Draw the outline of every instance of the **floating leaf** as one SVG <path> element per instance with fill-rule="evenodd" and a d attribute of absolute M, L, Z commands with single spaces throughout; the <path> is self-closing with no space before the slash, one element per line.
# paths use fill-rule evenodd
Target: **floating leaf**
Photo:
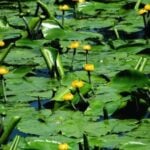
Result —
<path fill-rule="evenodd" d="M 141 88 L 148 86 L 149 86 L 150 83 L 149 82 L 148 78 L 142 73 L 137 71 L 131 70 L 125 70 L 121 71 L 117 74 L 116 75 L 113 79 L 112 84 L 113 87 L 116 88 L 121 91 L 121 90 L 126 91 L 128 91 L 132 89 L 138 88 L 142 87 Z"/>

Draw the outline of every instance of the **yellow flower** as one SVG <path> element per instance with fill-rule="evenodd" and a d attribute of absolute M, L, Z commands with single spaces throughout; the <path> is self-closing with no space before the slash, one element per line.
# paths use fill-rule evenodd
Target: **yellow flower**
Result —
<path fill-rule="evenodd" d="M 150 4 L 146 4 L 144 7 L 145 10 L 150 11 Z"/>
<path fill-rule="evenodd" d="M 84 66 L 84 70 L 87 71 L 94 71 L 94 65 L 92 64 L 85 64 Z"/>
<path fill-rule="evenodd" d="M 79 41 L 72 41 L 69 46 L 70 47 L 68 48 L 75 49 L 79 47 Z"/>
<path fill-rule="evenodd" d="M 69 145 L 66 143 L 61 143 L 63 144 L 59 144 L 58 149 L 59 150 L 68 150 L 69 149 Z"/>
<path fill-rule="evenodd" d="M 6 67 L 0 66 L 0 75 L 4 75 L 8 73 L 9 71 Z"/>
<path fill-rule="evenodd" d="M 1 40 L 0 41 L 0 47 L 1 47 L 5 46 L 5 42 Z"/>
<path fill-rule="evenodd" d="M 64 4 L 65 5 L 60 5 L 59 8 L 59 10 L 64 11 L 66 11 L 70 9 L 70 7 L 68 5 Z"/>
<path fill-rule="evenodd" d="M 86 1 L 84 0 L 71 0 L 74 2 L 82 3 Z"/>
<path fill-rule="evenodd" d="M 83 46 L 83 50 L 87 51 L 91 50 L 92 47 L 90 47 L 92 46 L 88 44 Z"/>
<path fill-rule="evenodd" d="M 79 80 L 74 80 L 72 83 L 72 87 L 76 88 L 80 88 L 83 87 L 84 83 L 83 81 Z"/>
<path fill-rule="evenodd" d="M 86 1 L 84 0 L 78 0 L 79 3 L 84 3 Z"/>
<path fill-rule="evenodd" d="M 147 13 L 147 10 L 143 9 L 141 9 L 138 11 L 139 15 L 143 15 L 143 14 Z"/>
<path fill-rule="evenodd" d="M 68 93 L 63 96 L 63 100 L 68 101 L 72 100 L 74 97 L 75 96 L 71 93 Z"/>

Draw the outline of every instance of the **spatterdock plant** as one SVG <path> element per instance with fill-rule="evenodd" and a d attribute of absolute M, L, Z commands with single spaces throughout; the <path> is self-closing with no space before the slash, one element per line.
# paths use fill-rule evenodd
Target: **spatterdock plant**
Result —
<path fill-rule="evenodd" d="M 67 93 L 63 96 L 63 100 L 66 101 L 71 101 L 74 97 L 74 95 L 70 92 L 68 93 Z"/>
<path fill-rule="evenodd" d="M 74 60 L 76 53 L 76 51 L 80 44 L 79 41 L 72 41 L 68 47 L 71 49 L 73 49 L 73 57 L 72 58 L 70 70 L 73 70 L 73 66 Z"/>
<path fill-rule="evenodd" d="M 147 17 L 149 17 L 150 17 L 150 4 L 146 4 L 144 7 L 144 9 L 148 11 Z M 150 18 L 149 18 L 149 19 L 150 19 Z"/>
<path fill-rule="evenodd" d="M 85 2 L 85 0 L 72 0 L 73 4 L 74 3 L 73 7 L 74 17 L 77 18 L 78 17 L 77 14 L 79 5 Z"/>
<path fill-rule="evenodd" d="M 69 145 L 66 143 L 60 143 L 58 146 L 58 150 L 69 150 Z"/>
<path fill-rule="evenodd" d="M 63 97 L 63 100 L 67 102 L 69 104 L 71 104 L 75 111 L 76 109 L 76 108 L 74 104 L 72 102 L 74 98 L 74 95 L 70 92 L 66 93 Z"/>
<path fill-rule="evenodd" d="M 146 36 L 149 37 L 150 35 L 150 4 L 147 4 L 143 7 L 145 8 L 143 8 L 138 11 L 139 15 L 141 15 L 143 18 L 144 25 L 145 31 Z"/>
<path fill-rule="evenodd" d="M 65 17 L 64 19 L 65 15 L 65 12 L 69 10 L 71 8 L 66 4 L 62 5 L 60 5 L 59 8 L 60 11 L 62 11 L 62 26 L 64 26 L 64 21 Z"/>
<path fill-rule="evenodd" d="M 5 46 L 5 42 L 2 40 L 0 40 L 0 47 L 4 47 Z"/>
<path fill-rule="evenodd" d="M 46 63 L 50 73 L 51 77 L 58 78 L 56 79 L 61 79 L 64 75 L 64 71 L 63 66 L 61 62 L 61 59 L 59 54 L 55 49 L 51 48 L 51 49 L 46 48 L 42 48 L 40 49 L 43 57 Z"/>
<path fill-rule="evenodd" d="M 28 22 L 24 14 L 25 13 L 20 13 L 20 18 L 22 18 L 25 25 L 26 30 L 27 34 L 27 37 L 31 39 L 35 39 L 39 38 L 40 28 L 43 20 L 45 20 L 45 16 L 43 15 L 38 16 L 40 17 L 35 17 L 33 18 Z"/>
<path fill-rule="evenodd" d="M 85 64 L 84 66 L 84 70 L 87 72 L 89 83 L 91 86 L 92 93 L 94 94 L 94 92 L 91 78 L 91 72 L 95 70 L 93 69 L 95 69 L 93 64 Z"/>
<path fill-rule="evenodd" d="M 140 14 L 143 18 L 145 28 L 147 25 L 146 17 L 147 11 L 147 10 L 143 8 L 141 9 L 140 9 L 138 13 L 139 13 L 139 16 Z"/>
<path fill-rule="evenodd" d="M 0 79 L 2 86 L 2 90 L 3 102 L 6 103 L 7 99 L 5 85 L 5 80 L 4 75 L 8 73 L 9 71 L 6 67 L 2 66 L 0 66 Z"/>
<path fill-rule="evenodd" d="M 75 88 L 76 91 L 81 99 L 82 100 L 85 102 L 86 102 L 86 100 L 80 91 L 80 87 L 81 89 L 84 85 L 84 82 L 81 80 L 74 80 L 72 83 L 72 87 Z"/>
<path fill-rule="evenodd" d="M 89 81 L 89 84 L 92 84 L 91 77 L 91 72 L 94 71 L 94 65 L 92 64 L 85 64 L 84 66 L 84 70 L 87 72 Z"/>
<path fill-rule="evenodd" d="M 83 45 L 83 50 L 85 50 L 86 58 L 86 65 L 88 62 L 88 54 L 92 47 L 90 46 L 92 45 L 86 44 L 88 45 Z"/>
<path fill-rule="evenodd" d="M 24 22 L 27 34 L 28 35 L 24 35 L 31 39 L 35 39 L 40 38 L 43 36 L 41 30 L 42 22 L 47 19 L 49 19 L 53 21 L 61 28 L 63 28 L 63 27 L 59 22 L 54 16 L 54 13 L 50 12 L 48 6 L 46 4 L 39 0 L 37 0 L 37 7 L 35 13 L 35 15 L 29 20 L 26 18 L 26 14 L 22 9 L 21 7 L 21 11 L 19 8 L 20 18 L 22 18 L 23 22 Z M 20 3 L 19 7 L 21 5 Z"/>
<path fill-rule="evenodd" d="M 83 141 L 82 139 L 83 143 L 79 142 L 79 150 L 100 150 L 100 147 L 96 146 L 93 147 L 95 148 L 92 148 L 93 146 L 92 147 L 90 146 L 88 138 L 86 134 L 83 134 Z"/>
<path fill-rule="evenodd" d="M 42 10 L 42 15 L 44 15 L 45 17 L 45 19 L 49 19 L 54 21 L 60 28 L 64 28 L 63 27 L 55 17 L 54 18 L 55 12 L 50 11 L 49 6 L 50 5 L 47 5 L 40 0 L 37 0 L 37 7 L 35 13 L 35 17 L 40 16 L 41 14 L 39 14 L 39 10 L 41 9 Z"/>

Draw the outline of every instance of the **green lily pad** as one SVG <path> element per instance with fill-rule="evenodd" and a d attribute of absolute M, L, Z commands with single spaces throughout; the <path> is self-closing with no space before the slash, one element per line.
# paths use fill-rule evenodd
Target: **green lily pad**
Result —
<path fill-rule="evenodd" d="M 148 87 L 150 83 L 149 82 L 148 78 L 142 73 L 137 71 L 131 70 L 124 70 L 120 72 L 113 78 L 111 85 L 115 88 L 116 88 L 121 91 L 121 90 L 126 91 L 128 91 L 132 89 L 139 88 Z"/>

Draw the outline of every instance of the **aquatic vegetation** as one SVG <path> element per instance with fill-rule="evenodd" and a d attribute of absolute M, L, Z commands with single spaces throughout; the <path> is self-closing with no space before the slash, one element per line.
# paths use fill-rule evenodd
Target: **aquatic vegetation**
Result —
<path fill-rule="evenodd" d="M 146 150 L 150 149 L 149 139 L 150 135 L 149 128 L 150 123 L 149 119 L 150 115 L 150 67 L 149 55 L 150 45 L 150 5 L 148 0 L 133 0 L 129 1 L 109 0 L 104 1 L 92 0 L 31 0 L 15 1 L 1 0 L 0 5 L 0 78 L 0 149 L 23 150 L 59 150 L 98 150 L 103 149 L 107 150 L 112 149 L 131 150 Z"/>
<path fill-rule="evenodd" d="M 73 70 L 73 65 L 76 53 L 77 48 L 78 48 L 80 43 L 78 42 L 80 41 L 72 41 L 69 46 L 70 49 L 73 49 L 73 53 L 71 65 L 70 69 Z"/>
<path fill-rule="evenodd" d="M 68 11 L 70 9 L 68 5 L 64 4 L 65 5 L 60 5 L 59 8 L 60 11 L 62 11 L 62 26 L 64 26 L 64 21 L 65 17 L 64 19 L 65 15 L 65 11 Z"/>
<path fill-rule="evenodd" d="M 2 66 L 0 66 L 0 75 L 2 76 L 8 73 L 9 71 L 6 67 Z"/>
<path fill-rule="evenodd" d="M 91 83 L 91 73 L 89 72 L 94 71 L 94 65 L 92 64 L 85 64 L 84 66 L 84 70 L 87 71 L 89 80 L 90 85 Z"/>
<path fill-rule="evenodd" d="M 74 80 L 72 83 L 72 87 L 76 88 L 77 89 L 78 89 L 84 86 L 84 82 L 80 80 Z"/>
<path fill-rule="evenodd" d="M 0 47 L 1 47 L 5 46 L 5 42 L 1 40 L 0 43 Z"/>
<path fill-rule="evenodd" d="M 58 149 L 61 150 L 68 150 L 69 148 L 68 144 L 64 143 L 63 144 L 59 144 Z"/>
<path fill-rule="evenodd" d="M 0 66 L 0 79 L 2 87 L 2 91 L 3 101 L 5 104 L 7 100 L 5 87 L 5 83 L 4 74 L 5 76 L 8 72 L 9 74 L 9 71 L 6 67 L 2 66 Z"/>
<path fill-rule="evenodd" d="M 68 93 L 64 95 L 63 98 L 65 101 L 69 101 L 73 99 L 74 96 L 72 95 L 74 94 Z"/>
<path fill-rule="evenodd" d="M 86 63 L 88 63 L 88 52 L 92 49 L 91 45 L 87 44 L 88 45 L 83 45 L 83 50 L 85 50 L 86 54 Z"/>
<path fill-rule="evenodd" d="M 148 38 L 150 34 L 150 29 L 149 31 L 150 25 L 150 14 L 149 16 L 150 12 L 150 4 L 147 4 L 144 6 L 145 7 L 139 10 L 139 14 L 143 16 L 144 25 L 145 29 L 145 33 Z"/>

